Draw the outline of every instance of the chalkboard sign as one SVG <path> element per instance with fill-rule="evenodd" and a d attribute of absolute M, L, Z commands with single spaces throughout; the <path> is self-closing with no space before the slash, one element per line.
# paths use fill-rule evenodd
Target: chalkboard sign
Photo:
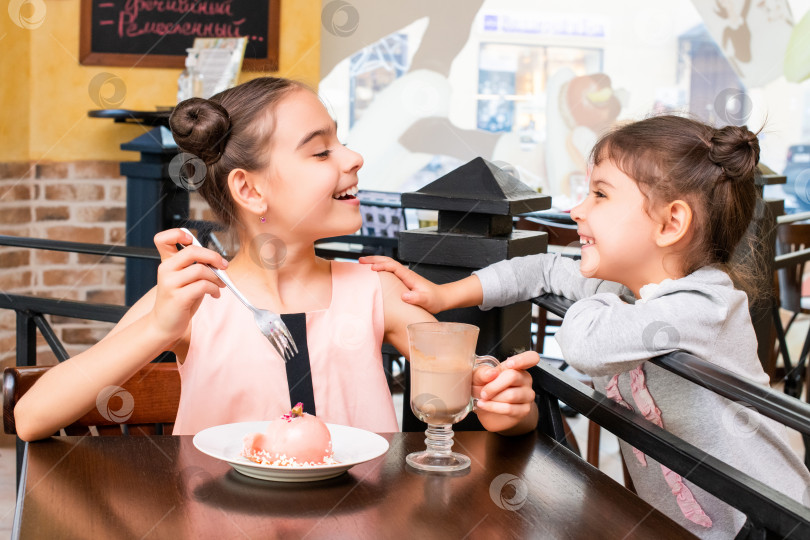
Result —
<path fill-rule="evenodd" d="M 277 71 L 279 42 L 279 0 L 81 0 L 80 63 L 84 65 L 100 65 L 142 67 L 183 67 L 187 48 L 192 47 L 195 38 L 248 37 L 242 70 L 255 71 Z"/>

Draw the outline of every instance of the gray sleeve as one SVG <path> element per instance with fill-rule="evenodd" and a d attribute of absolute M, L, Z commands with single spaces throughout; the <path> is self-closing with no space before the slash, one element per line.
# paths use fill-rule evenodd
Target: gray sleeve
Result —
<path fill-rule="evenodd" d="M 683 350 L 702 358 L 710 358 L 718 335 L 722 330 L 728 315 L 728 306 L 722 297 L 708 294 L 704 291 L 681 290 L 676 293 L 633 304 L 627 304 L 614 294 L 598 294 L 579 301 L 570 307 L 556 336 L 565 360 L 578 371 L 591 376 L 610 376 L 631 370 L 650 358 L 677 350 Z"/>
<path fill-rule="evenodd" d="M 603 292 L 632 298 L 632 293 L 625 287 L 620 284 L 582 276 L 579 269 L 579 261 L 557 254 L 539 254 L 502 261 L 472 273 L 479 278 L 483 291 L 483 301 L 480 308 L 485 310 L 531 299 L 544 293 L 553 293 L 576 301 Z"/>

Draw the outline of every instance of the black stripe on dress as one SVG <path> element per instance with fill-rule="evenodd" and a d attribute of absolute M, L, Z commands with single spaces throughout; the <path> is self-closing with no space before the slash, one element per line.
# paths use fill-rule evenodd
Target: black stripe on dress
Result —
<path fill-rule="evenodd" d="M 303 411 L 315 416 L 316 412 L 310 361 L 308 352 L 306 326 L 306 313 L 298 314 L 282 314 L 281 317 L 293 337 L 298 351 L 285 365 L 291 405 L 293 407 L 300 401 L 303 405 Z"/>

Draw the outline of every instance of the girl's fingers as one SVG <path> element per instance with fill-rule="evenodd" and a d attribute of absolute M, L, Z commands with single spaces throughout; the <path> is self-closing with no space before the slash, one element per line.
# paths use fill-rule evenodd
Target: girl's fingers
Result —
<path fill-rule="evenodd" d="M 191 245 L 192 239 L 189 235 L 178 228 L 158 232 L 154 237 L 154 242 L 160 254 L 162 261 L 179 252 L 175 244 Z"/>
<path fill-rule="evenodd" d="M 517 404 L 529 403 L 534 401 L 535 395 L 534 391 L 530 388 L 520 387 L 511 387 L 495 395 L 490 396 L 488 399 L 478 398 L 484 401 L 504 403 Z"/>
<path fill-rule="evenodd" d="M 424 278 L 415 272 L 397 263 L 399 267 L 392 271 L 402 282 L 407 288 L 413 290 L 426 281 Z"/>
<path fill-rule="evenodd" d="M 196 281 L 191 283 L 179 290 L 180 294 L 185 296 L 186 301 L 193 302 L 201 298 L 207 294 L 215 297 L 219 297 L 220 287 L 211 282 L 205 281 Z"/>
<path fill-rule="evenodd" d="M 395 273 L 397 269 L 403 267 L 398 262 L 388 257 L 382 256 L 366 256 L 358 258 L 358 262 L 362 264 L 367 264 L 371 265 L 373 270 L 378 271 L 387 271 Z"/>
<path fill-rule="evenodd" d="M 372 269 L 376 271 L 387 271 L 396 275 L 403 283 L 407 288 L 412 289 L 418 285 L 420 280 L 424 279 L 413 271 L 396 261 L 390 258 L 382 256 L 367 256 L 359 258 L 359 262 L 372 265 Z"/>
<path fill-rule="evenodd" d="M 163 280 L 164 285 L 174 288 L 182 288 L 199 281 L 206 281 L 211 283 L 218 287 L 225 287 L 224 283 L 220 280 L 212 270 L 204 265 L 201 264 L 197 265 L 191 265 L 173 272 Z"/>
<path fill-rule="evenodd" d="M 172 262 L 166 266 L 171 270 L 187 266 L 194 262 L 205 263 L 221 269 L 227 268 L 228 262 L 215 251 L 199 246 L 193 246 L 191 236 L 179 229 L 171 229 L 155 234 L 154 241 L 161 256 L 162 263 Z M 182 250 L 178 250 L 177 244 L 185 246 Z M 181 251 L 181 256 L 177 257 Z"/>
<path fill-rule="evenodd" d="M 521 418 L 529 414 L 531 407 L 531 403 L 512 404 L 493 401 L 489 401 L 479 400 L 476 404 L 476 409 L 486 412 L 496 414 L 508 416 L 516 418 Z"/>
<path fill-rule="evenodd" d="M 379 263 L 392 262 L 396 263 L 397 262 L 388 257 L 382 256 L 376 255 L 378 256 L 363 256 L 358 259 L 359 262 L 365 264 L 375 264 Z"/>
<path fill-rule="evenodd" d="M 472 382 L 473 386 L 482 387 L 493 381 L 501 372 L 501 368 L 497 368 L 488 366 L 477 367 L 473 372 Z"/>
<path fill-rule="evenodd" d="M 427 299 L 424 294 L 417 291 L 409 291 L 403 293 L 401 298 L 406 303 L 419 306 L 423 306 L 427 303 Z"/>
<path fill-rule="evenodd" d="M 497 393 L 487 392 L 483 392 L 483 388 L 479 387 L 473 387 L 472 394 L 474 398 L 490 401 L 508 402 L 515 403 L 520 403 L 534 400 L 535 394 L 534 390 L 530 386 L 520 385 L 510 386 L 503 390 Z"/>
<path fill-rule="evenodd" d="M 511 387 L 524 387 L 531 388 L 531 377 L 527 372 L 508 369 L 501 372 L 495 380 L 486 384 L 481 390 L 481 396 L 485 399 L 491 399 L 508 388 Z"/>
<path fill-rule="evenodd" d="M 189 266 L 195 263 L 204 263 L 220 269 L 225 269 L 228 265 L 227 261 L 220 255 L 214 251 L 206 248 L 195 246 L 188 246 L 177 252 L 162 261 L 159 268 L 159 272 L 173 272 Z"/>
<path fill-rule="evenodd" d="M 511 357 L 502 363 L 502 367 L 509 369 L 527 369 L 536 365 L 539 363 L 540 358 L 538 353 L 534 351 L 527 351 Z"/>

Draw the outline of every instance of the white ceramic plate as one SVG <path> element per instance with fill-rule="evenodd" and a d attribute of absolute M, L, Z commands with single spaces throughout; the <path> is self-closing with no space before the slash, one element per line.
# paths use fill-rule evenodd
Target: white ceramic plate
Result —
<path fill-rule="evenodd" d="M 199 432 L 193 437 L 193 443 L 197 449 L 210 456 L 227 462 L 240 473 L 258 479 L 285 482 L 301 482 L 321 480 L 338 476 L 353 466 L 381 456 L 388 450 L 389 444 L 387 440 L 379 435 L 365 430 L 336 424 L 326 424 L 332 438 L 334 457 L 339 463 L 335 464 L 303 467 L 286 467 L 257 464 L 241 456 L 243 438 L 248 434 L 265 431 L 270 421 L 234 423 L 212 427 Z"/>

